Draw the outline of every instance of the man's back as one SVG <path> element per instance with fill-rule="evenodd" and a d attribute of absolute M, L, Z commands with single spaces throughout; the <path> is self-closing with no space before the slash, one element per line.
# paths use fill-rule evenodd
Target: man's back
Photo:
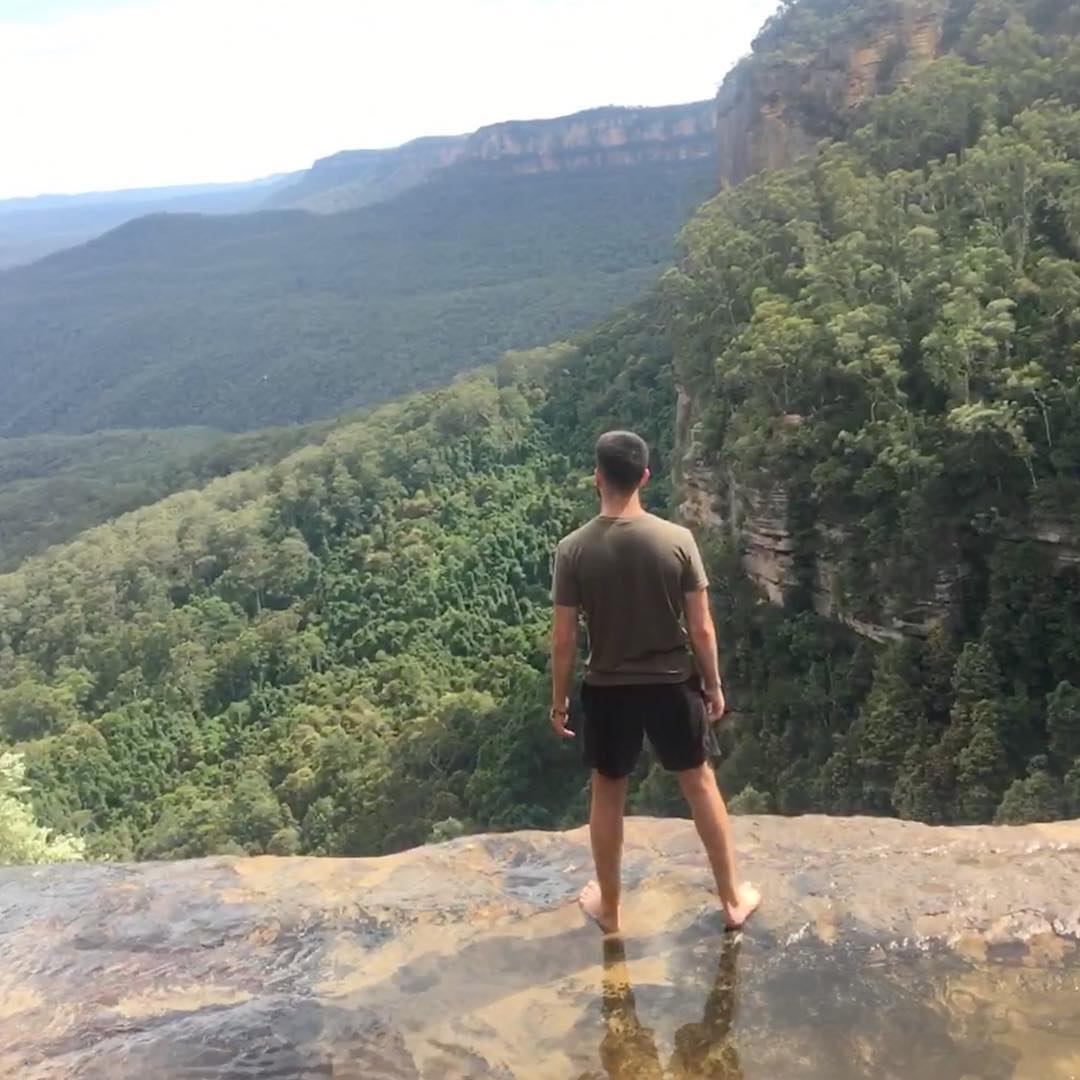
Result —
<path fill-rule="evenodd" d="M 693 662 L 687 634 L 683 626 L 684 594 L 706 588 L 706 575 L 695 541 L 688 530 L 648 513 L 625 517 L 599 516 L 561 541 L 556 556 L 553 595 L 556 604 L 584 608 L 591 647 L 586 679 L 593 685 L 616 685 L 683 682 L 693 675 Z"/>

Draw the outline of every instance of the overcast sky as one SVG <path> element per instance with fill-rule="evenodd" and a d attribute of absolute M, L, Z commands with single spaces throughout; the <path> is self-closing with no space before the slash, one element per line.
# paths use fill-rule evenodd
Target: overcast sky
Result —
<path fill-rule="evenodd" d="M 667 104 L 709 97 L 776 5 L 776 0 L 0 0 L 0 197 L 246 179 L 309 166 L 314 159 L 345 148 L 392 146 L 421 135 L 465 132 L 495 121 L 560 115 L 596 105 Z"/>

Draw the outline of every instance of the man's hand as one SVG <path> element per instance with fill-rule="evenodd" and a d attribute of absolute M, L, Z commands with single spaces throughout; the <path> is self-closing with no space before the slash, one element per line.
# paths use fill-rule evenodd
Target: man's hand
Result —
<path fill-rule="evenodd" d="M 566 726 L 569 720 L 569 709 L 567 705 L 561 706 L 552 706 L 549 714 L 552 727 L 556 734 L 562 739 L 570 739 L 575 737 L 575 733 Z"/>
<path fill-rule="evenodd" d="M 719 683 L 711 687 L 707 685 L 703 687 L 703 691 L 705 699 L 707 716 L 710 722 L 715 723 L 722 718 L 726 710 L 726 703 L 722 687 Z"/>

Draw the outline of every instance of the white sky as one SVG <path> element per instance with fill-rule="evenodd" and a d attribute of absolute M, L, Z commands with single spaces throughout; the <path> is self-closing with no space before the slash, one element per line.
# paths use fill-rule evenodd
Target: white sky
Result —
<path fill-rule="evenodd" d="M 555 116 L 598 105 L 667 104 L 709 97 L 776 5 L 776 0 L 0 0 L 0 197 L 244 179 L 306 167 L 316 158 L 347 148 L 393 146 L 420 135 L 462 133 L 499 120 Z"/>

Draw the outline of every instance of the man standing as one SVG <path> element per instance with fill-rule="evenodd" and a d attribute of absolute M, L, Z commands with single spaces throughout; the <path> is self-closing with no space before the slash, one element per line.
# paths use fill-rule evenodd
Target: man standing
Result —
<path fill-rule="evenodd" d="M 597 877 L 580 895 L 581 909 L 608 934 L 619 931 L 623 817 L 628 784 L 647 736 L 663 767 L 675 773 L 712 866 L 727 928 L 739 928 L 757 908 L 761 898 L 754 886 L 738 882 L 729 818 L 705 749 L 708 723 L 721 719 L 725 706 L 718 667 L 716 636 L 709 605 L 707 575 L 691 532 L 644 511 L 639 494 L 649 477 L 647 444 L 637 434 L 614 430 L 597 441 L 595 480 L 601 503 L 599 516 L 561 541 L 556 552 L 553 587 L 554 612 L 552 726 L 560 738 L 576 737 L 568 728 L 570 684 L 576 656 L 579 608 L 584 610 L 591 649 L 580 697 L 584 708 L 583 754 L 591 773 L 590 835 Z"/>

